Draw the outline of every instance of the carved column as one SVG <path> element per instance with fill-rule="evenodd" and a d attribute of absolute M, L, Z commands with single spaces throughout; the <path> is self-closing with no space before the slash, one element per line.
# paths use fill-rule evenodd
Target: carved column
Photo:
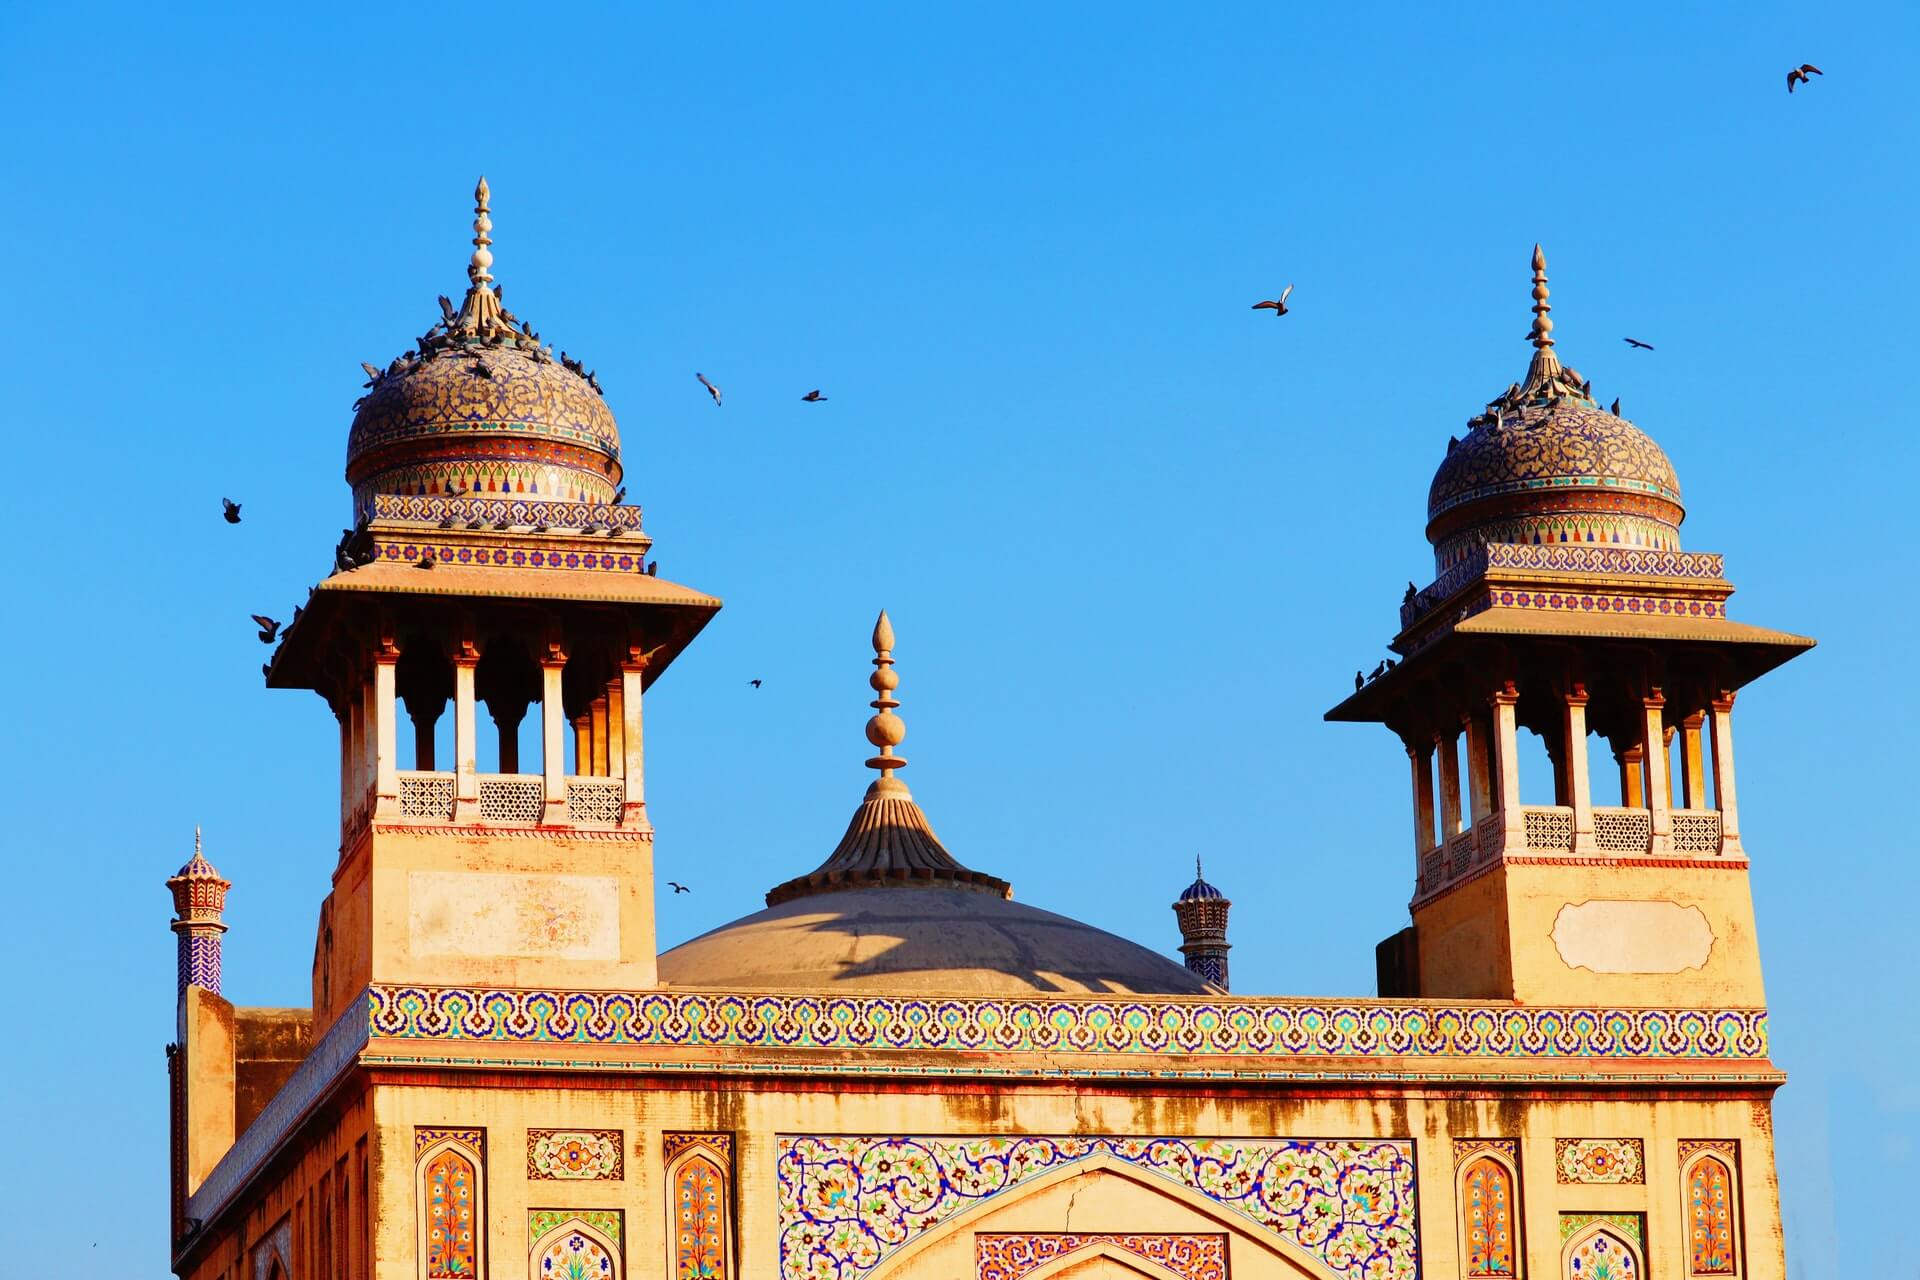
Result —
<path fill-rule="evenodd" d="M 1721 854 L 1745 857 L 1738 826 L 1731 719 L 1735 696 L 1734 691 L 1723 691 L 1711 704 L 1712 718 L 1712 744 L 1715 775 L 1715 796 L 1721 819 Z"/>
<path fill-rule="evenodd" d="M 590 776 L 593 772 L 593 751 L 591 714 L 585 712 L 571 719 L 575 742 L 575 773 L 579 776 Z"/>
<path fill-rule="evenodd" d="M 488 701 L 489 712 L 496 729 L 498 741 L 499 768 L 501 773 L 511 774 L 520 773 L 519 746 L 519 731 L 529 703 L 515 695 L 497 694 Z"/>
<path fill-rule="evenodd" d="M 1565 697 L 1565 727 L 1564 770 L 1574 818 L 1574 834 L 1573 853 L 1577 856 L 1594 853 L 1595 845 L 1586 713 L 1589 697 L 1584 683 L 1574 682 Z"/>
<path fill-rule="evenodd" d="M 1471 809 L 1471 825 L 1477 827 L 1479 821 L 1492 811 L 1490 769 L 1490 745 L 1487 739 L 1487 723 L 1484 713 L 1463 714 L 1461 720 L 1467 740 L 1469 795 Z"/>
<path fill-rule="evenodd" d="M 606 694 L 602 693 L 591 702 L 589 715 L 590 724 L 592 767 L 587 771 L 603 777 L 608 775 L 608 706 Z"/>
<path fill-rule="evenodd" d="M 644 674 L 647 664 L 646 655 L 635 646 L 629 648 L 627 660 L 621 663 L 623 770 L 625 789 L 622 826 L 646 828 L 649 824 L 645 812 L 642 703 Z"/>
<path fill-rule="evenodd" d="M 1656 686 L 1648 697 L 1643 699 L 1644 721 L 1643 743 L 1646 790 L 1651 817 L 1652 838 L 1650 853 L 1664 855 L 1671 851 L 1671 793 L 1668 776 L 1663 715 L 1665 700 Z"/>
<path fill-rule="evenodd" d="M 397 721 L 396 668 L 400 652 L 390 643 L 383 643 L 375 655 L 374 675 L 375 751 L 375 780 L 376 812 L 383 815 L 398 812 Z"/>
<path fill-rule="evenodd" d="M 1434 816 L 1433 753 L 1430 747 L 1423 750 L 1409 743 L 1406 748 L 1412 771 L 1414 842 L 1417 876 L 1421 865 L 1421 856 L 1434 846 Z"/>
<path fill-rule="evenodd" d="M 1449 733 L 1436 734 L 1434 740 L 1439 782 L 1441 816 L 1440 829 L 1440 844 L 1445 848 L 1461 831 L 1461 804 L 1458 751 L 1458 731 Z"/>
<path fill-rule="evenodd" d="M 552 826 L 566 818 L 565 768 L 565 737 L 566 719 L 563 704 L 563 674 L 567 656 L 558 641 L 549 641 L 540 663 L 542 671 L 542 731 L 545 823 Z"/>
<path fill-rule="evenodd" d="M 1707 807 L 1706 792 L 1706 779 L 1703 765 L 1702 732 L 1705 716 L 1704 712 L 1695 712 L 1682 720 L 1683 748 L 1682 754 L 1685 784 L 1685 808 L 1702 811 Z"/>
<path fill-rule="evenodd" d="M 1503 849 L 1518 850 L 1524 846 L 1524 825 L 1520 799 L 1516 709 L 1519 694 L 1509 680 L 1489 698 L 1493 710 L 1496 794 L 1496 803 L 1501 822 Z"/>
<path fill-rule="evenodd" d="M 607 776 L 618 778 L 624 776 L 625 768 L 623 699 L 624 695 L 624 685 L 621 675 L 616 675 L 607 685 L 605 697 L 607 709 Z"/>
<path fill-rule="evenodd" d="M 457 642 L 452 657 L 455 693 L 454 747 L 456 780 L 455 819 L 460 822 L 474 822 L 479 816 L 475 674 L 481 656 L 478 648 L 469 636 Z"/>

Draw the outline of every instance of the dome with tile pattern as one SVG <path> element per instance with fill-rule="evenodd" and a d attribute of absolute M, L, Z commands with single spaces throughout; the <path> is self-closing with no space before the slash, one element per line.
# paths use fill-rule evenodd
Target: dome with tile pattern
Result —
<path fill-rule="evenodd" d="M 1677 474 L 1662 448 L 1634 424 L 1598 406 L 1589 382 L 1560 362 L 1553 349 L 1543 254 L 1535 246 L 1533 357 L 1524 382 L 1515 383 L 1470 422 L 1466 437 L 1453 439 L 1429 489 L 1428 533 L 1443 567 L 1475 543 L 1574 541 L 1607 542 L 1669 550 L 1679 549 L 1678 528 L 1685 516 Z"/>
<path fill-rule="evenodd" d="M 369 391 L 357 404 L 348 444 L 346 472 L 358 514 L 365 512 L 376 494 L 510 495 L 570 502 L 611 503 L 622 475 L 618 428 L 593 375 L 563 353 L 557 358 L 533 330 L 505 308 L 502 290 L 491 283 L 489 193 L 484 178 L 476 191 L 475 250 L 468 269 L 470 285 L 460 308 L 442 298 L 442 318 L 404 354 L 379 371 L 368 365 Z"/>

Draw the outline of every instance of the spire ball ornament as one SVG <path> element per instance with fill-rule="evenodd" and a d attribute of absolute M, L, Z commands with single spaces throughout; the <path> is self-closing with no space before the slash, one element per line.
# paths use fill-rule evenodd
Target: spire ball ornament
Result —
<path fill-rule="evenodd" d="M 865 762 L 868 767 L 880 770 L 882 778 L 891 778 L 894 770 L 905 767 L 908 761 L 893 751 L 905 740 L 906 726 L 893 710 L 902 704 L 892 696 L 899 684 L 899 677 L 892 669 L 894 662 L 891 655 L 895 635 L 884 608 L 879 615 L 872 634 L 872 642 L 876 655 L 872 662 L 876 669 L 869 681 L 877 696 L 870 704 L 877 712 L 867 723 L 865 731 L 868 741 L 881 752 Z"/>

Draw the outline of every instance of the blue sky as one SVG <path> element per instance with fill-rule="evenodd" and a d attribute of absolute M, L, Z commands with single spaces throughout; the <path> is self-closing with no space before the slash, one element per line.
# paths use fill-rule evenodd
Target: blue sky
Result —
<path fill-rule="evenodd" d="M 625 434 L 627 476 L 667 576 L 720 594 L 728 607 L 648 699 L 650 787 L 661 873 L 696 886 L 660 904 L 668 944 L 739 914 L 830 850 L 863 786 L 866 634 L 878 606 L 893 612 L 914 790 L 962 860 L 1014 880 L 1019 896 L 1171 950 L 1171 901 L 1199 853 L 1235 901 L 1235 987 L 1270 993 L 1370 993 L 1373 943 L 1403 924 L 1411 876 L 1404 757 L 1386 731 L 1319 721 L 1392 634 L 1402 584 L 1431 577 L 1423 498 L 1448 436 L 1524 369 L 1529 249 L 1548 248 L 1559 351 L 1670 451 L 1687 495 L 1686 545 L 1727 553 L 1737 618 L 1817 635 L 1822 645 L 1741 697 L 1739 786 L 1780 1065 L 1779 1151 L 1794 1275 L 1817 1278 L 1912 1264 L 1877 1208 L 1920 1193 L 1920 1114 L 1910 912 L 1919 885 L 1908 776 L 1916 696 L 1900 655 L 1914 627 L 1913 206 L 1912 6 L 1219 6 L 1207 11 L 985 5 L 544 11 L 434 6 L 312 11 L 20 7 L 0 16 L 0 245 L 6 246 L 14 527 L 0 652 L 15 675 L 0 763 L 19 906 L 3 947 L 22 991 L 0 1101 L 15 1158 L 0 1163 L 0 1271 L 24 1270 L 47 1222 L 77 1222 L 90 1270 L 161 1275 L 166 1206 L 162 1045 L 171 1037 L 173 956 L 163 878 L 187 856 L 196 822 L 231 880 L 226 992 L 241 1003 L 305 1004 L 313 919 L 335 856 L 335 730 L 317 697 L 262 691 L 249 612 L 285 613 L 322 573 L 349 506 L 340 468 L 360 362 L 395 356 L 462 284 L 474 176 L 493 182 L 496 268 L 516 312 L 597 369 Z M 1247 306 L 1292 281 L 1294 313 L 1280 322 Z M 1783 71 L 1806 59 L 1829 73 L 1789 99 Z M 691 377 L 699 368 L 729 393 L 716 411 Z M 241 528 L 218 521 L 222 494 L 246 501 Z"/>

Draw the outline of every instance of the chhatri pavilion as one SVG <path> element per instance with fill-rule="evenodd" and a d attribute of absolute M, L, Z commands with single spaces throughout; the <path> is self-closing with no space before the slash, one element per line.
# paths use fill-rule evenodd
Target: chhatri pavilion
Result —
<path fill-rule="evenodd" d="M 1409 875 L 1410 923 L 1377 946 L 1378 995 L 1307 999 L 1228 991 L 1228 896 L 1198 875 L 1172 902 L 1179 936 L 1133 942 L 1019 899 L 987 855 L 947 848 L 908 787 L 894 625 L 883 612 L 872 631 L 869 783 L 836 845 L 829 830 L 731 924 L 660 951 L 642 705 L 722 602 L 651 573 L 640 507 L 623 503 L 620 434 L 597 377 L 508 310 L 492 276 L 489 192 L 481 182 L 465 296 L 369 382 L 347 439 L 353 526 L 266 669 L 269 688 L 314 690 L 333 712 L 340 748 L 340 854 L 317 914 L 309 1008 L 237 1008 L 220 995 L 227 883 L 200 847 L 171 880 L 179 960 L 177 1042 L 169 1048 L 173 1271 L 184 1280 L 996 1280 L 1785 1279 L 1770 1100 L 1785 1078 L 1772 1062 L 1731 736 L 1737 694 L 1812 641 L 1731 619 L 1721 555 L 1682 549 L 1680 482 L 1664 451 L 1558 358 L 1538 249 L 1529 366 L 1446 444 L 1427 501 L 1436 577 L 1401 603 L 1393 664 L 1326 715 L 1390 728 L 1411 766 L 1412 854 L 1377 854 Z M 1521 795 L 1517 737 L 1524 727 L 1546 743 L 1553 794 Z M 497 738 L 498 773 L 477 771 L 481 733 Z"/>

